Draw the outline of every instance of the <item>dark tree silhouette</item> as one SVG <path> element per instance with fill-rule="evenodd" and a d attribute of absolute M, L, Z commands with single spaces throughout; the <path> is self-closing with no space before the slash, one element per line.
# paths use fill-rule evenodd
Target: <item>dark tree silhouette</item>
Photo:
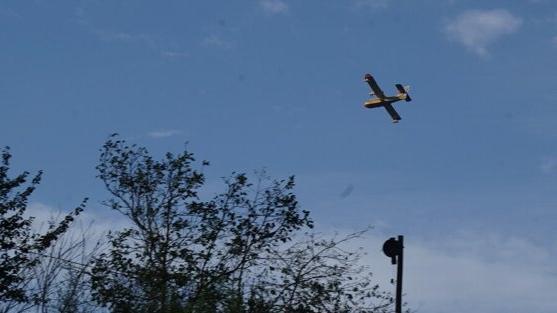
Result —
<path fill-rule="evenodd" d="M 43 233 L 36 233 L 31 229 L 33 217 L 25 217 L 29 198 L 41 180 L 42 171 L 30 178 L 28 172 L 24 172 L 12 178 L 8 175 L 10 164 L 11 155 L 7 147 L 2 150 L 0 165 L 0 301 L 30 302 L 40 300 L 37 294 L 30 292 L 26 285 L 30 271 L 39 262 L 40 254 L 54 244 L 59 236 L 66 232 L 70 224 L 79 213 L 83 210 L 86 200 L 71 212 L 59 223 L 51 223 L 47 231 Z"/>
<path fill-rule="evenodd" d="M 337 240 L 318 240 L 304 233 L 313 227 L 308 211 L 301 210 L 293 192 L 295 178 L 275 181 L 260 174 L 253 184 L 245 174 L 234 173 L 224 180 L 225 187 L 223 192 L 206 201 L 200 199 L 199 192 L 206 180 L 200 168 L 209 164 L 205 161 L 196 169 L 194 156 L 186 151 L 176 155 L 168 153 L 160 160 L 155 160 L 145 148 L 131 145 L 114 135 L 102 146 L 98 173 L 112 197 L 105 204 L 129 218 L 130 227 L 109 234 L 109 249 L 93 262 L 92 279 L 93 296 L 101 304 L 116 313 L 139 312 L 151 313 L 192 312 L 383 312 L 389 311 L 392 303 L 388 294 L 379 291 L 363 268 L 356 267 L 358 255 L 342 250 L 339 245 L 355 236 Z"/>

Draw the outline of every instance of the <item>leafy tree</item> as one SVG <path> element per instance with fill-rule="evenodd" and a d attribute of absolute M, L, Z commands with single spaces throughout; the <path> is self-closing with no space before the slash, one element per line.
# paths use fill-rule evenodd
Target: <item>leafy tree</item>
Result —
<path fill-rule="evenodd" d="M 47 231 L 43 233 L 37 233 L 32 230 L 33 217 L 25 217 L 29 198 L 41 180 L 42 171 L 30 178 L 28 172 L 24 172 L 12 178 L 8 175 L 11 156 L 8 148 L 4 148 L 1 153 L 0 170 L 0 301 L 25 302 L 40 301 L 41 298 L 38 293 L 30 292 L 28 288 L 29 276 L 35 266 L 39 263 L 40 255 L 55 243 L 58 237 L 67 231 L 69 226 L 76 216 L 83 210 L 86 200 L 73 210 L 59 223 L 51 223 Z"/>
<path fill-rule="evenodd" d="M 162 161 L 155 161 L 144 148 L 129 145 L 113 136 L 103 147 L 99 167 L 99 176 L 113 196 L 106 204 L 129 217 L 134 226 L 112 234 L 110 238 L 111 250 L 100 258 L 95 264 L 93 286 L 98 300 L 111 306 L 114 312 L 170 312 L 176 310 L 216 310 L 233 291 L 241 292 L 245 272 L 258 261 L 260 252 L 290 240 L 291 232 L 304 226 L 311 227 L 312 223 L 306 211 L 299 212 L 297 201 L 290 191 L 293 187 L 293 179 L 277 182 L 264 190 L 259 190 L 253 198 L 248 197 L 248 189 L 252 187 L 245 175 L 237 174 L 226 180 L 226 192 L 209 201 L 203 202 L 198 199 L 198 191 L 204 182 L 203 173 L 192 168 L 193 156 L 186 151 L 176 156 L 168 153 Z"/>
<path fill-rule="evenodd" d="M 206 180 L 201 169 L 209 164 L 205 161 L 196 169 L 194 156 L 186 150 L 176 155 L 168 153 L 160 160 L 155 160 L 144 147 L 129 145 L 114 134 L 102 147 L 97 170 L 111 196 L 105 204 L 129 218 L 130 227 L 109 234 L 109 248 L 94 261 L 92 273 L 93 296 L 101 304 L 115 313 L 140 312 L 158 313 L 239 312 L 383 312 L 390 306 L 389 296 L 370 284 L 369 276 L 361 276 L 364 270 L 356 267 L 357 255 L 340 249 L 343 240 L 320 241 L 302 233 L 314 227 L 307 211 L 301 210 L 293 192 L 294 177 L 277 181 L 261 175 L 252 183 L 244 173 L 234 173 L 224 180 L 224 191 L 209 200 L 201 200 L 199 193 Z"/>

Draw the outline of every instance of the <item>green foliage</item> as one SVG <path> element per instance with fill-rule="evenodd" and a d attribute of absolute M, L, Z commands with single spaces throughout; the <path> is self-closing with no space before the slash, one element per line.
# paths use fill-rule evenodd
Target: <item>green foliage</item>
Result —
<path fill-rule="evenodd" d="M 29 198 L 41 180 L 42 171 L 29 179 L 29 172 L 24 172 L 10 179 L 8 174 L 11 156 L 8 148 L 4 148 L 2 152 L 0 164 L 0 301 L 8 301 L 27 302 L 33 300 L 34 295 L 28 293 L 23 285 L 26 277 L 23 273 L 34 266 L 39 262 L 38 254 L 52 246 L 59 236 L 66 232 L 73 219 L 83 210 L 85 200 L 59 223 L 50 225 L 48 230 L 42 234 L 33 232 L 31 228 L 33 217 L 24 217 L 27 207 Z"/>

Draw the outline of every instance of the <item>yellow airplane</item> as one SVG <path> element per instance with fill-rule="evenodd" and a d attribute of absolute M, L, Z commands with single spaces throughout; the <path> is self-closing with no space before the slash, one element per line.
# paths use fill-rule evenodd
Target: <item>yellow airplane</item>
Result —
<path fill-rule="evenodd" d="M 408 94 L 409 86 L 404 86 L 404 87 L 400 84 L 395 85 L 399 93 L 394 96 L 386 96 L 377 84 L 374 78 L 369 74 L 365 74 L 364 79 L 369 85 L 374 93 L 370 93 L 371 96 L 376 96 L 376 98 L 370 99 L 364 102 L 364 106 L 367 108 L 374 108 L 383 106 L 387 111 L 393 120 L 393 123 L 396 123 L 402 119 L 395 110 L 391 104 L 400 100 L 411 101 L 410 97 Z"/>

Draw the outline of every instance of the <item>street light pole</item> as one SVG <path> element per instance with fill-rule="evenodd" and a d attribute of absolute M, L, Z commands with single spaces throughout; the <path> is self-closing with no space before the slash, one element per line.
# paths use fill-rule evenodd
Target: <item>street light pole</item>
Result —
<path fill-rule="evenodd" d="M 403 236 L 399 235 L 398 238 L 398 242 L 400 247 L 399 252 L 397 259 L 397 276 L 396 283 L 397 281 L 396 292 L 396 305 L 395 312 L 397 313 L 401 313 L 402 307 L 402 288 L 403 266 Z"/>
<path fill-rule="evenodd" d="M 389 238 L 383 245 L 383 251 L 387 256 L 391 258 L 392 265 L 397 264 L 396 292 L 395 311 L 397 313 L 402 313 L 402 288 L 403 266 L 403 243 L 404 237 L 400 234 L 397 241 L 394 237 Z"/>

